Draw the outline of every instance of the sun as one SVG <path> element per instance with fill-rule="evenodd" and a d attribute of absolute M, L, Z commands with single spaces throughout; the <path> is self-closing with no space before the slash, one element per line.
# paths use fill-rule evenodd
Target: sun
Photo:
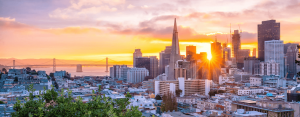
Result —
<path fill-rule="evenodd" d="M 211 60 L 212 59 L 212 55 L 210 54 L 208 54 L 207 57 L 208 60 Z"/>

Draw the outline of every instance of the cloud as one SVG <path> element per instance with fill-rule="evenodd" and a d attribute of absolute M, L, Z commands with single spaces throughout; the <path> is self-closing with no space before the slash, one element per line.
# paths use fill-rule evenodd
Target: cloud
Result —
<path fill-rule="evenodd" d="M 12 18 L 12 19 L 9 17 L 0 17 L 0 21 L 7 21 L 12 22 L 10 21 L 15 21 L 15 18 Z"/>
<path fill-rule="evenodd" d="M 132 9 L 136 7 L 131 4 L 130 3 L 127 7 L 128 9 Z"/>
<path fill-rule="evenodd" d="M 70 19 L 79 19 L 83 17 L 86 18 L 93 18 L 92 14 L 93 15 L 98 14 L 102 12 L 113 12 L 118 10 L 118 8 L 114 7 L 114 6 L 125 3 L 125 0 L 71 0 L 71 6 L 70 6 L 66 8 L 58 8 L 53 11 L 54 12 L 49 13 L 49 17 L 51 18 Z"/>

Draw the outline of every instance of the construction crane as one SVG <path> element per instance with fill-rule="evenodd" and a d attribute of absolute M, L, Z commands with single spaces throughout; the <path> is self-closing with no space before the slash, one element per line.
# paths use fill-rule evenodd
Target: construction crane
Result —
<path fill-rule="evenodd" d="M 287 78 L 288 73 L 286 73 L 286 75 L 284 79 L 286 80 Z"/>

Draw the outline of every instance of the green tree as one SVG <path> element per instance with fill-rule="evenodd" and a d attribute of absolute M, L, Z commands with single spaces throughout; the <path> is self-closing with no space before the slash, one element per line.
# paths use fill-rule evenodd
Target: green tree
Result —
<path fill-rule="evenodd" d="M 162 100 L 161 96 L 160 95 L 156 95 L 155 99 L 158 100 Z"/>
<path fill-rule="evenodd" d="M 181 89 L 177 89 L 175 92 L 177 97 L 179 97 L 182 92 L 182 90 Z"/>
<path fill-rule="evenodd" d="M 36 96 L 37 100 L 33 100 L 33 98 L 29 98 L 27 102 L 23 104 L 18 100 L 14 106 L 14 110 L 17 112 L 12 113 L 12 116 L 17 116 L 17 117 L 21 116 L 44 117 L 42 116 L 49 117 L 57 116 L 60 117 L 106 117 L 110 116 L 115 117 L 141 117 L 142 113 L 138 109 L 138 107 L 129 107 L 128 105 L 130 104 L 129 100 L 132 96 L 128 93 L 126 94 L 126 98 L 117 100 L 113 100 L 107 97 L 103 96 L 92 96 L 92 100 L 86 103 L 82 102 L 81 96 L 74 100 L 72 97 L 72 92 L 68 89 L 66 97 L 63 89 L 58 93 L 54 91 L 53 87 L 51 90 L 47 90 L 43 96 Z M 30 85 L 29 90 L 33 91 Z M 101 90 L 100 86 L 98 90 Z"/>
<path fill-rule="evenodd" d="M 168 92 L 168 93 L 163 95 L 162 99 L 163 99 L 161 107 L 161 111 L 163 112 L 172 111 L 174 110 L 177 111 L 177 99 L 175 95 L 173 94 L 175 93 Z"/>
<path fill-rule="evenodd" d="M 18 80 L 18 77 L 15 77 L 14 79 L 14 83 L 15 81 L 17 84 Z"/>
<path fill-rule="evenodd" d="M 300 66 L 300 60 L 295 60 L 295 63 Z M 300 70 L 297 74 L 299 81 L 300 79 Z M 298 58 L 300 58 L 300 51 L 298 54 Z M 299 51 L 300 48 L 300 45 L 297 46 Z"/>
<path fill-rule="evenodd" d="M 0 104 L 6 104 L 2 101 L 0 101 Z"/>

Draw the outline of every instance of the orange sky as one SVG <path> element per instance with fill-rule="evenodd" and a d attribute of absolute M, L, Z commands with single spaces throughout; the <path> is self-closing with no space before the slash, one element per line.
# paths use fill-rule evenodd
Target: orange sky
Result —
<path fill-rule="evenodd" d="M 285 43 L 290 42 L 299 42 L 300 24 L 300 17 L 298 11 L 300 11 L 300 1 L 288 0 L 284 2 L 279 0 L 249 1 L 245 0 L 223 3 L 219 1 L 198 1 L 188 0 L 184 2 L 180 0 L 170 1 L 163 1 L 155 0 L 151 1 L 119 0 L 91 0 L 87 1 L 81 0 L 73 0 L 61 2 L 57 0 L 48 0 L 43 2 L 21 1 L 25 4 L 20 4 L 13 1 L 1 1 L 0 4 L 0 58 L 11 58 L 24 59 L 33 58 L 37 59 L 42 58 L 53 58 L 71 60 L 97 61 L 107 57 L 117 61 L 132 61 L 132 54 L 136 48 L 140 48 L 145 56 L 158 56 L 160 51 L 164 50 L 165 46 L 169 46 L 171 42 L 174 17 L 177 19 L 180 47 L 181 54 L 185 55 L 185 46 L 192 45 L 197 46 L 197 53 L 202 52 L 210 52 L 210 44 L 217 37 L 218 41 L 223 43 L 229 40 L 230 22 L 232 31 L 238 29 L 242 29 L 241 37 L 242 45 L 242 49 L 250 49 L 257 48 L 257 24 L 261 24 L 261 21 L 273 19 L 281 23 L 281 38 Z"/>

